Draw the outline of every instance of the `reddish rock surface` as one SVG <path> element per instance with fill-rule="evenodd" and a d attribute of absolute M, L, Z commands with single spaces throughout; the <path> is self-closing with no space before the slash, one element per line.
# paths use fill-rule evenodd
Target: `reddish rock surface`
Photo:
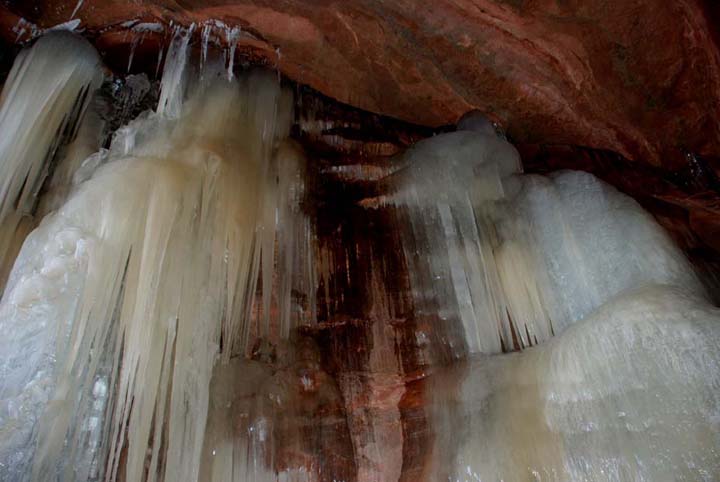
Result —
<path fill-rule="evenodd" d="M 239 51 L 278 66 L 286 75 L 340 101 L 374 112 L 430 126 L 452 123 L 469 108 L 478 108 L 500 121 L 516 141 L 579 145 L 616 151 L 632 159 L 674 168 L 684 163 L 684 150 L 707 156 L 720 156 L 720 59 L 717 28 L 718 9 L 711 0 L 439 0 L 433 2 L 364 0 L 346 1 L 314 0 L 155 0 L 140 2 L 125 0 L 6 0 L 0 23 L 5 37 L 14 41 L 17 35 L 11 31 L 19 15 L 45 28 L 69 20 L 78 4 L 77 17 L 98 46 L 110 50 L 132 41 L 121 24 L 130 19 L 188 24 L 216 18 L 230 25 L 240 25 L 249 34 L 239 37 Z"/>

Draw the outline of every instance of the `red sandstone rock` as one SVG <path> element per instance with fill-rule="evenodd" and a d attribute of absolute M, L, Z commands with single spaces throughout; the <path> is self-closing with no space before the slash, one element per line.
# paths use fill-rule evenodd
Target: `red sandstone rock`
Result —
<path fill-rule="evenodd" d="M 103 49 L 111 50 L 132 41 L 132 36 L 118 35 L 124 21 L 136 18 L 148 21 L 191 23 L 213 18 L 241 26 L 255 37 L 244 36 L 239 39 L 239 50 L 275 65 L 290 77 L 339 100 L 367 110 L 426 125 L 453 123 L 463 112 L 476 107 L 503 123 L 516 142 L 547 142 L 610 149 L 636 160 L 672 167 L 682 164 L 683 149 L 709 156 L 720 156 L 720 56 L 714 23 L 718 8 L 699 0 L 562 0 L 438 0 L 433 2 L 364 0 L 344 1 L 314 0 L 153 0 L 140 3 L 127 0 L 84 0 L 78 11 L 83 26 Z M 45 28 L 68 20 L 76 6 L 75 0 L 10 1 L 8 9 Z M 0 16 L 4 36 L 14 41 L 16 35 L 10 31 L 16 19 L 8 11 Z"/>

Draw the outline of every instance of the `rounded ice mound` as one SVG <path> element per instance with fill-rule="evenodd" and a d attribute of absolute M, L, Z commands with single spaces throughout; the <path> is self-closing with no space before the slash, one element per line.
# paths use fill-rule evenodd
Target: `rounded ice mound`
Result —
<path fill-rule="evenodd" d="M 482 133 L 488 135 L 497 135 L 493 125 L 480 110 L 471 110 L 463 115 L 459 120 L 456 127 L 456 130 L 461 131 L 469 131 Z"/>
<path fill-rule="evenodd" d="M 720 311 L 701 298 L 671 286 L 650 285 L 622 294 L 550 341 L 519 354 L 484 357 L 471 361 L 469 366 L 452 367 L 431 382 L 432 410 L 436 426 L 442 426 L 435 443 L 441 458 L 438 465 L 450 480 L 527 480 L 527 473 L 548 475 L 541 480 L 590 481 L 715 480 L 720 470 L 720 455 L 717 451 L 720 359 L 716 346 L 720 340 Z M 473 478 L 460 478 L 469 473 Z"/>

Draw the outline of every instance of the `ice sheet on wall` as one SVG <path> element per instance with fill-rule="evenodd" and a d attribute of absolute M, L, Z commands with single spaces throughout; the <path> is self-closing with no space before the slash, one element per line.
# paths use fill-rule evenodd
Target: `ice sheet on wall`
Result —
<path fill-rule="evenodd" d="M 441 320 L 453 320 L 464 328 L 467 359 L 455 367 L 436 371 L 425 393 L 431 400 L 428 408 L 434 440 L 429 466 L 431 480 L 587 480 L 591 481 L 714 480 L 720 475 L 720 399 L 720 310 L 712 306 L 689 262 L 655 221 L 636 202 L 588 173 L 566 171 L 544 176 L 520 174 L 517 152 L 483 121 L 421 142 L 405 155 L 406 168 L 385 180 L 388 190 L 382 202 L 404 212 L 408 222 L 402 233 L 417 308 L 430 311 Z"/>

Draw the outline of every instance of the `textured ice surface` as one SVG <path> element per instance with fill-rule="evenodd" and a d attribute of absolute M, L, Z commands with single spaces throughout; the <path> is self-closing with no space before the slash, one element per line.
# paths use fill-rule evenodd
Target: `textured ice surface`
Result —
<path fill-rule="evenodd" d="M 470 115 L 462 124 L 466 129 L 419 142 L 404 155 L 406 167 L 386 180 L 393 192 L 385 201 L 397 207 L 404 216 L 403 237 L 417 313 L 461 323 L 468 353 L 493 353 L 532 346 L 547 339 L 583 317 L 616 294 L 647 283 L 668 284 L 700 293 L 700 284 L 682 253 L 672 243 L 664 231 L 636 202 L 588 174 L 575 172 L 558 173 L 550 178 L 522 175 L 518 152 L 493 132 L 490 124 Z M 464 350 L 457 348 L 456 353 L 460 357 Z"/>
<path fill-rule="evenodd" d="M 664 231 L 635 201 L 587 173 L 572 171 L 566 171 L 552 175 L 549 179 L 539 176 L 524 176 L 523 181 L 524 188 L 518 202 L 523 217 L 530 226 L 533 255 L 547 272 L 549 281 L 543 288 L 546 297 L 553 300 L 547 309 L 556 331 L 561 332 L 571 323 L 584 317 L 615 295 L 646 284 L 666 284 L 681 288 L 691 293 L 703 294 L 703 288 L 686 259 Z"/>
<path fill-rule="evenodd" d="M 653 481 L 714 481 L 720 474 L 720 352 L 720 311 L 702 299 L 673 288 L 656 285 L 632 291 L 612 300 L 547 343 L 521 353 L 483 357 L 439 375 L 432 389 L 436 438 L 434 453 L 434 480 Z"/>
<path fill-rule="evenodd" d="M 89 101 L 102 80 L 99 56 L 87 41 L 68 32 L 52 32 L 39 39 L 33 46 L 20 52 L 4 85 L 0 101 L 0 208 L 0 288 L 27 231 L 34 227 L 33 217 L 37 202 L 37 195 L 50 171 L 57 150 L 64 143 L 74 139 Z"/>
<path fill-rule="evenodd" d="M 188 28 L 181 26 L 176 26 L 174 32 L 167 54 L 162 79 L 161 91 L 157 112 L 171 118 L 179 117 L 186 88 L 186 83 L 188 72 L 187 64 L 189 55 L 188 47 L 194 30 L 194 23 Z"/>
<path fill-rule="evenodd" d="M 547 177 L 520 175 L 515 149 L 492 133 L 488 124 L 471 117 L 461 125 L 465 131 L 438 136 L 419 143 L 405 155 L 407 167 L 387 180 L 393 191 L 386 200 L 403 212 L 408 222 L 402 234 L 414 298 L 421 315 L 461 324 L 471 359 L 451 369 L 438 372 L 428 390 L 435 439 L 430 480 L 472 481 L 499 480 L 625 481 L 716 480 L 720 477 L 720 349 L 720 310 L 710 305 L 692 267 L 655 221 L 634 201 L 587 173 L 565 171 Z M 523 353 L 501 354 L 512 349 L 524 349 Z"/>
<path fill-rule="evenodd" d="M 316 269 L 325 275 L 330 267 L 313 263 L 313 227 L 304 212 L 306 161 L 298 147 L 288 140 L 293 99 L 272 74 L 255 72 L 232 78 L 233 47 L 220 59 L 201 45 L 200 60 L 194 63 L 189 45 L 193 28 L 176 27 L 168 54 L 158 109 L 144 113 L 115 132 L 110 148 L 88 156 L 99 139 L 92 112 L 78 125 L 97 65 L 76 79 L 82 61 L 66 58 L 44 99 L 67 98 L 65 104 L 34 105 L 38 80 L 14 81 L 48 59 L 30 60 L 47 42 L 23 53 L 3 95 L 0 118 L 20 141 L 27 130 L 36 131 L 21 156 L 18 142 L 2 144 L 3 217 L 13 196 L 34 205 L 36 193 L 18 178 L 41 184 L 48 152 L 55 150 L 62 129 L 77 130 L 38 210 L 50 213 L 27 238 L 13 268 L 0 307 L 0 480 L 304 481 L 372 478 L 386 468 L 397 478 L 405 467 L 382 459 L 406 454 L 396 378 L 365 380 L 366 387 L 378 387 L 377 410 L 366 410 L 358 393 L 344 399 L 313 345 L 292 336 L 296 328 L 315 319 Z M 397 211 L 418 324 L 436 321 L 462 334 L 462 346 L 451 346 L 454 357 L 467 359 L 426 379 L 415 417 L 425 407 L 433 454 L 424 470 L 429 480 L 565 480 L 612 481 L 717 480 L 719 476 L 720 311 L 708 304 L 698 280 L 682 254 L 638 204 L 586 173 L 564 172 L 548 177 L 522 175 L 518 152 L 475 113 L 462 120 L 459 131 L 422 141 L 406 152 L 380 183 L 391 190 L 382 199 Z M 390 326 L 376 323 L 368 364 L 373 370 L 400 365 L 392 356 Z M 350 441 L 347 410 L 355 411 L 353 426 L 393 423 L 389 439 Z M 217 24 L 231 41 L 240 30 Z M 147 81 L 129 79 L 141 93 Z M 244 359 L 252 345 L 255 362 Z M 381 404 L 391 405 L 381 421 Z M 67 33 L 56 38 L 73 43 Z"/>
<path fill-rule="evenodd" d="M 0 343 L 0 460 L 11 462 L 0 466 L 0 478 L 16 480 L 115 480 L 121 473 L 124 480 L 197 480 L 205 427 L 212 370 L 219 357 L 227 361 L 233 353 L 243 355 L 249 342 L 260 333 L 277 339 L 312 316 L 312 311 L 290 303 L 291 292 L 312 284 L 309 268 L 310 225 L 298 206 L 304 190 L 304 157 L 286 141 L 292 116 L 292 98 L 270 73 L 256 72 L 228 82 L 223 64 L 210 63 L 203 77 L 186 74 L 187 52 L 181 44 L 166 62 L 161 109 L 143 114 L 115 135 L 109 151 L 84 174 L 80 168 L 71 197 L 28 238 L 14 268 L 0 308 L 0 329 L 9 334 Z M 279 305 L 278 316 L 269 316 L 272 303 L 266 300 L 260 326 L 250 325 L 251 312 L 259 270 L 269 283 L 262 296 Z M 277 291 L 273 285 L 276 253 L 283 270 Z"/>
<path fill-rule="evenodd" d="M 64 361 L 73 326 L 72 322 L 83 283 L 83 272 L 87 269 L 89 241 L 82 231 L 72 226 L 54 228 L 51 223 L 44 223 L 28 237 L 20 254 L 0 307 L 0 329 L 5 334 L 0 339 L 0 460 L 0 480 L 24 480 L 29 478 L 29 468 L 36 441 L 37 423 L 47 403 L 52 399 L 58 399 L 54 394 L 56 383 L 56 367 Z"/>

